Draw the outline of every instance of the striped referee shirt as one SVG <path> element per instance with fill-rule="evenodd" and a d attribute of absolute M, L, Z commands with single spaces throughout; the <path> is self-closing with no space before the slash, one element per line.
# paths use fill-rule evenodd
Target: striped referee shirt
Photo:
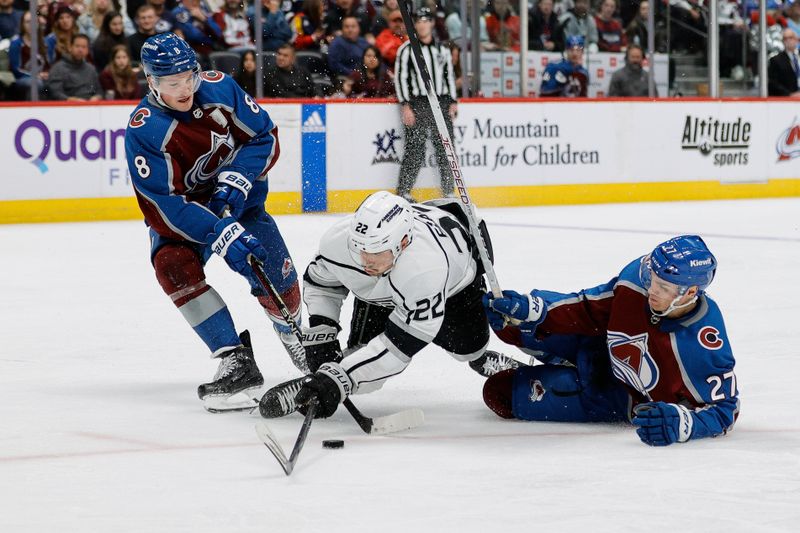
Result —
<path fill-rule="evenodd" d="M 447 46 L 431 41 L 430 45 L 420 43 L 423 56 L 430 74 L 433 87 L 439 97 L 450 97 L 453 101 L 457 100 L 457 96 L 451 51 Z M 413 98 L 426 96 L 426 92 L 423 78 L 416 70 L 412 57 L 412 51 L 409 40 L 399 47 L 395 63 L 395 86 L 398 99 L 401 104 L 407 102 Z"/>

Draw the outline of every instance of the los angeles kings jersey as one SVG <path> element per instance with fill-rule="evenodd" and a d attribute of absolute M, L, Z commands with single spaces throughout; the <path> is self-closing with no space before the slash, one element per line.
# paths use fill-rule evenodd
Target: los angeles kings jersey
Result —
<path fill-rule="evenodd" d="M 353 215 L 339 221 L 323 235 L 318 253 L 305 272 L 303 297 L 310 315 L 320 315 L 339 322 L 342 304 L 349 293 L 369 303 L 393 308 L 385 331 L 359 350 L 344 358 L 341 365 L 353 383 L 353 392 L 368 392 L 380 388 L 387 378 L 403 371 L 415 353 L 434 340 L 442 325 L 446 300 L 468 286 L 475 278 L 477 270 L 467 231 L 453 214 L 433 206 L 413 204 L 414 214 L 413 238 L 407 248 L 401 252 L 391 270 L 380 276 L 369 276 L 351 253 L 348 244 L 348 231 Z"/>

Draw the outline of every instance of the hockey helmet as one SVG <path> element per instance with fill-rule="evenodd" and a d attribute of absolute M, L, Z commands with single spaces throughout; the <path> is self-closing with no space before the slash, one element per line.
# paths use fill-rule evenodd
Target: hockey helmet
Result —
<path fill-rule="evenodd" d="M 685 235 L 672 238 L 657 246 L 649 255 L 644 257 L 640 264 L 640 279 L 645 288 L 649 288 L 652 282 L 652 274 L 663 280 L 678 286 L 680 294 L 684 294 L 691 286 L 696 286 L 699 292 L 704 291 L 710 284 L 714 278 L 718 262 L 701 237 L 694 235 Z"/>
<path fill-rule="evenodd" d="M 366 198 L 356 211 L 350 224 L 348 244 L 351 255 L 359 265 L 361 261 L 360 252 L 375 253 L 391 250 L 395 259 L 401 253 L 403 237 L 408 237 L 408 243 L 412 238 L 414 219 L 413 211 L 409 202 L 402 198 L 386 191 L 379 191 Z"/>
<path fill-rule="evenodd" d="M 581 35 L 571 35 L 566 38 L 566 44 L 565 48 L 568 50 L 572 48 L 578 48 L 583 49 L 585 46 L 585 38 Z"/>
<path fill-rule="evenodd" d="M 190 71 L 194 73 L 192 77 L 193 91 L 198 90 L 201 80 L 199 75 L 200 68 L 194 51 L 186 41 L 173 33 L 169 32 L 149 37 L 142 46 L 141 53 L 141 63 L 145 74 L 153 79 L 156 90 L 160 78 Z"/>

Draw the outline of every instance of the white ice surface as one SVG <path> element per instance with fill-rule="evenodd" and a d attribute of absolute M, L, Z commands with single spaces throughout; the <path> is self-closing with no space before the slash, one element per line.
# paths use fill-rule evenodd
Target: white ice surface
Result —
<path fill-rule="evenodd" d="M 728 436 L 661 448 L 648 448 L 625 426 L 502 421 L 482 406 L 480 377 L 433 346 L 418 354 L 408 369 L 374 394 L 354 398 L 361 411 L 375 416 L 414 406 L 425 410 L 426 426 L 391 437 L 364 436 L 342 408 L 332 419 L 315 421 L 294 473 L 289 479 L 253 432 L 257 414 L 206 414 L 196 396 L 196 386 L 213 375 L 216 365 L 157 284 L 149 263 L 146 230 L 140 222 L 0 226 L 0 532 L 269 532 L 452 531 L 467 532 L 660 531 L 800 531 L 800 325 L 798 269 L 800 262 L 799 199 L 483 210 L 495 240 L 498 279 L 505 288 L 573 290 L 607 281 L 628 261 L 672 235 L 691 231 L 703 234 L 721 264 L 710 293 L 722 307 L 736 358 L 742 409 L 738 424 Z M 238 327 L 250 329 L 260 367 L 269 386 L 296 375 L 244 280 L 213 258 L 207 276 L 229 304 Z M 318 237 L 335 216 L 280 216 L 279 223 L 301 271 L 313 255 Z M 289 452 L 302 419 L 296 415 L 268 423 Z M 343 450 L 322 450 L 322 439 L 344 438 Z"/>

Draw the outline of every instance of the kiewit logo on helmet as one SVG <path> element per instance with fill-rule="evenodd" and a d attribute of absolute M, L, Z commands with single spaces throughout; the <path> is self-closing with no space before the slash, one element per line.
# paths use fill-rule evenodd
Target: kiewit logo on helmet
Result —
<path fill-rule="evenodd" d="M 691 268 L 692 267 L 696 267 L 709 265 L 713 264 L 711 258 L 708 258 L 704 260 L 690 260 L 689 264 Z"/>

